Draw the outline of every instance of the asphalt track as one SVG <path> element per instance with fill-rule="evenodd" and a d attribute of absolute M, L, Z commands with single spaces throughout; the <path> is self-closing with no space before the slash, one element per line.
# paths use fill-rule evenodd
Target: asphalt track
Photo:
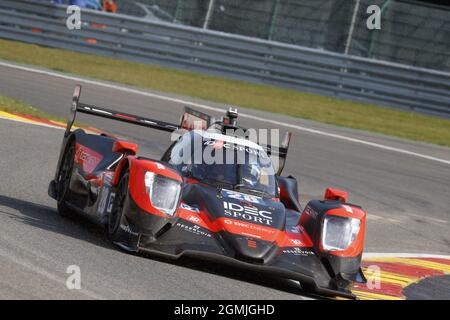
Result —
<path fill-rule="evenodd" d="M 251 274 L 244 275 L 235 270 L 194 261 L 177 264 L 125 254 L 116 250 L 108 243 L 99 229 L 85 221 L 72 221 L 61 218 L 56 214 L 54 202 L 47 195 L 48 180 L 53 176 L 62 135 L 59 130 L 0 120 L 0 179 L 0 273 L 9 275 L 0 279 L 0 298 L 68 298 L 207 299 L 303 299 L 302 292 L 290 281 L 282 281 Z M 368 225 L 365 252 L 394 252 L 450 254 L 450 149 L 337 127 L 240 108 L 247 115 L 240 120 L 245 127 L 289 129 L 278 124 L 286 124 L 294 134 L 285 172 L 299 178 L 302 203 L 312 198 L 322 198 L 325 187 L 330 186 L 347 190 L 351 202 L 362 205 L 368 211 Z M 60 116 L 67 115 L 73 88 L 77 81 L 68 77 L 58 77 L 0 66 L 0 94 L 21 99 L 47 112 Z M 103 85 L 91 82 L 84 84 L 82 101 L 171 122 L 178 122 L 183 106 L 178 100 L 187 100 L 194 103 L 221 109 L 226 107 L 217 104 L 148 91 L 144 94 L 136 93 L 133 88 L 118 91 L 109 84 Z M 156 157 L 170 144 L 169 134 L 103 119 L 80 116 L 79 121 L 135 140 L 141 145 L 141 154 Z M 81 267 L 83 291 L 68 291 L 64 285 L 67 275 L 65 271 L 69 265 L 77 265 Z M 258 121 L 263 117 L 270 121 Z"/>

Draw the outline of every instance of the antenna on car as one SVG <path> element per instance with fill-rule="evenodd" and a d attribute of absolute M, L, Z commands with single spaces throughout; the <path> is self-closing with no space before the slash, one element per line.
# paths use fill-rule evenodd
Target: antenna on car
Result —
<path fill-rule="evenodd" d="M 227 116 L 229 120 L 229 124 L 233 126 L 237 126 L 238 111 L 237 108 L 230 107 L 227 112 Z"/>

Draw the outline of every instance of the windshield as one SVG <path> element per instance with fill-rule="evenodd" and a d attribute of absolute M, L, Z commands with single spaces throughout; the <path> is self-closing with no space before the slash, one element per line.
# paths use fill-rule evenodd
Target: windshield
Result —
<path fill-rule="evenodd" d="M 268 169 L 263 167 L 258 164 L 245 164 L 241 165 L 223 164 L 213 164 L 211 165 L 197 164 L 192 165 L 190 173 L 192 177 L 200 181 L 225 188 L 228 188 L 261 195 L 264 196 L 275 196 L 276 192 L 275 178 Z"/>
<path fill-rule="evenodd" d="M 184 175 L 192 177 L 202 182 L 219 187 L 270 197 L 276 196 L 277 192 L 277 188 L 275 174 L 270 158 L 263 149 L 258 146 L 239 144 L 239 141 L 232 141 L 235 143 L 230 143 L 226 141 L 220 140 L 220 137 L 209 138 L 202 137 L 201 141 L 193 141 L 195 138 L 191 140 L 183 139 L 172 151 L 170 163 L 178 162 L 177 167 Z M 188 150 L 190 157 L 182 156 L 187 153 Z M 199 146 L 195 149 L 190 147 L 194 145 Z"/>

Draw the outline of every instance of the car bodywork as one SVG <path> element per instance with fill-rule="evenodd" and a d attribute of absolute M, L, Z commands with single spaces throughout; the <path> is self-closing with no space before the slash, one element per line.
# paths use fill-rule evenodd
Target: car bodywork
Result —
<path fill-rule="evenodd" d="M 192 129 L 190 118 L 200 119 L 206 128 L 210 119 L 205 114 L 188 108 L 179 125 L 117 112 L 79 102 L 81 87 L 76 86 L 71 113 L 64 136 L 55 177 L 49 184 L 49 195 L 58 201 L 58 210 L 78 213 L 91 218 L 111 231 L 116 220 L 115 230 L 108 235 L 114 243 L 127 251 L 152 253 L 170 258 L 193 256 L 231 264 L 247 270 L 252 270 L 270 275 L 299 281 L 303 288 L 316 294 L 354 298 L 348 288 L 353 282 L 366 282 L 360 267 L 364 241 L 366 213 L 360 207 L 346 202 L 347 193 L 339 190 L 328 188 L 323 199 L 310 201 L 303 210 L 298 199 L 298 186 L 295 178 L 281 176 L 289 145 L 290 133 L 277 152 L 269 146 L 263 146 L 268 153 L 280 156 L 280 168 L 275 176 L 277 189 L 273 196 L 264 196 L 226 186 L 212 185 L 188 175 L 168 161 L 168 152 L 159 160 L 138 157 L 138 145 L 104 134 L 88 134 L 83 129 L 71 130 L 77 112 L 108 118 L 170 132 L 184 128 L 186 137 Z M 176 208 L 172 211 L 161 209 L 149 194 L 149 186 L 155 186 L 155 178 L 169 199 L 157 200 L 171 204 L 163 206 Z M 333 234 L 353 228 L 353 224 L 359 226 L 345 248 L 334 248 L 326 242 L 338 241 L 343 234 Z M 236 122 L 237 114 L 226 119 L 227 124 Z"/>

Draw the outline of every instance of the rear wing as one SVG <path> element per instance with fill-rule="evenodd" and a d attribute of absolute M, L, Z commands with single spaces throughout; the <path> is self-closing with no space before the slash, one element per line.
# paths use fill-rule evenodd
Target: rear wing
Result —
<path fill-rule="evenodd" d="M 99 107 L 92 105 L 80 102 L 81 91 L 82 87 L 78 84 L 75 88 L 73 96 L 69 119 L 67 123 L 65 135 L 67 137 L 70 133 L 76 118 L 77 112 L 83 113 L 105 118 L 137 125 L 170 132 L 180 129 L 180 126 L 162 121 L 143 117 Z"/>
<path fill-rule="evenodd" d="M 164 131 L 171 132 L 179 130 L 185 130 L 190 131 L 195 129 L 206 130 L 211 126 L 215 118 L 186 106 L 180 125 L 169 123 L 162 121 L 143 117 L 99 107 L 92 105 L 80 102 L 81 90 L 81 85 L 77 85 L 74 90 L 69 119 L 66 126 L 65 137 L 69 135 L 76 118 L 77 112 L 110 119 Z M 268 145 L 261 145 L 269 156 L 278 160 L 273 162 L 277 168 L 277 174 L 280 175 L 284 168 L 292 135 L 290 131 L 284 135 L 279 147 Z M 235 111 L 237 119 L 237 111 Z"/>

